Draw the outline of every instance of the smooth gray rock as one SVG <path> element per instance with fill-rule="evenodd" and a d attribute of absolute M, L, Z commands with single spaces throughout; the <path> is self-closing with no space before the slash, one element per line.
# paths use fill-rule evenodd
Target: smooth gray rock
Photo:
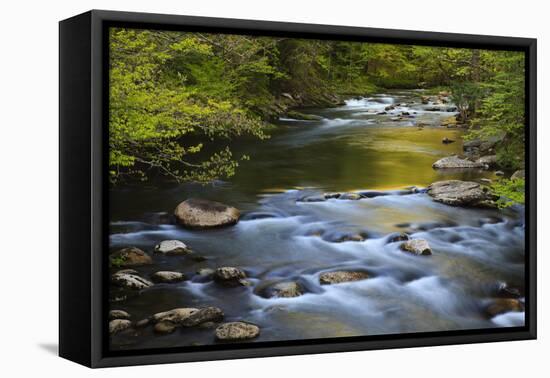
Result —
<path fill-rule="evenodd" d="M 190 198 L 180 203 L 175 210 L 174 214 L 178 223 L 185 227 L 194 228 L 209 228 L 233 225 L 237 223 L 241 214 L 238 209 L 226 205 L 218 202 L 201 199 Z"/>
<path fill-rule="evenodd" d="M 453 206 L 493 207 L 495 205 L 493 202 L 495 198 L 490 192 L 481 186 L 481 184 L 475 182 L 455 180 L 447 180 L 433 183 L 428 187 L 428 194 L 432 197 L 434 201 Z"/>
<path fill-rule="evenodd" d="M 451 156 L 440 159 L 431 166 L 436 169 L 446 169 L 469 168 L 483 168 L 484 166 L 482 163 L 470 161 L 471 160 L 459 158 L 458 156 Z"/>
<path fill-rule="evenodd" d="M 187 254 L 192 253 L 191 249 L 184 243 L 178 240 L 164 240 L 155 246 L 154 250 L 156 254 L 157 253 L 167 255 L 183 255 Z"/>

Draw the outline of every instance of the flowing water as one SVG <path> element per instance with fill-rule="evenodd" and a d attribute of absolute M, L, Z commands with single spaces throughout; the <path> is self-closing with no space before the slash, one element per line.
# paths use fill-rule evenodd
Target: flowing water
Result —
<path fill-rule="evenodd" d="M 260 325 L 262 335 L 251 342 L 469 329 L 524 325 L 524 313 L 506 313 L 490 319 L 483 312 L 501 282 L 524 290 L 524 244 L 523 209 L 517 208 L 505 211 L 458 208 L 436 203 L 427 194 L 403 189 L 412 186 L 423 188 L 435 181 L 449 179 L 474 180 L 493 177 L 493 172 L 480 170 L 436 171 L 431 166 L 437 159 L 462 151 L 461 130 L 439 127 L 441 121 L 455 114 L 447 111 L 427 111 L 418 91 L 397 91 L 368 98 L 349 99 L 342 107 L 303 110 L 322 117 L 319 121 L 280 120 L 270 139 L 265 141 L 241 140 L 232 145 L 234 152 L 248 154 L 251 160 L 242 162 L 233 178 L 204 187 L 197 185 L 119 188 L 111 191 L 111 249 L 134 246 L 151 253 L 155 264 L 137 269 L 145 277 L 159 270 L 182 271 L 192 279 L 178 284 L 160 284 L 138 293 L 111 293 L 111 308 L 127 310 L 135 321 L 177 307 L 217 306 L 225 312 L 225 321 L 244 320 Z M 212 230 L 187 230 L 177 226 L 156 222 L 163 212 L 171 213 L 178 203 L 191 196 L 219 201 L 239 208 L 243 215 L 237 226 Z M 212 329 L 181 329 L 170 335 L 156 336 L 149 327 L 112 337 L 112 349 L 117 350 L 211 344 L 215 342 Z M 222 266 L 236 266 L 245 270 L 253 285 L 248 287 L 225 288 L 194 274 L 199 268 L 215 268 Z M 434 254 L 428 257 L 411 256 L 399 250 L 399 243 L 388 243 L 388 235 L 403 231 L 429 242 Z M 181 239 L 206 260 L 196 261 L 189 257 L 152 255 L 154 244 L 167 239 Z M 294 298 L 264 298 L 261 288 L 278 281 L 297 281 L 308 293 Z M 319 285 L 319 274 L 332 270 L 356 270 L 368 272 L 372 278 L 361 281 L 331 285 Z M 303 197 L 328 192 L 348 192 L 353 191 L 383 194 L 359 200 L 330 199 L 324 202 L 300 202 Z M 336 242 L 343 236 L 359 233 L 367 238 L 363 241 Z M 390 104 L 399 105 L 387 114 L 379 114 Z M 413 115 L 400 120 L 394 118 L 404 111 Z M 455 140 L 453 144 L 442 144 L 443 137 Z"/>

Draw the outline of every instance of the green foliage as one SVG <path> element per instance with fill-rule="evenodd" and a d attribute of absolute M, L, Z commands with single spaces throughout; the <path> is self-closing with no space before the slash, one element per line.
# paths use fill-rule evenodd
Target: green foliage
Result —
<path fill-rule="evenodd" d="M 451 100 L 456 106 L 459 112 L 461 121 L 465 123 L 475 111 L 476 105 L 482 94 L 481 88 L 477 83 L 471 82 L 456 82 L 451 85 Z"/>
<path fill-rule="evenodd" d="M 213 58 L 212 47 L 191 34 L 169 33 L 124 29 L 112 29 L 110 36 L 111 59 L 110 64 L 110 101 L 109 114 L 110 180 L 114 183 L 127 175 L 147 179 L 149 170 L 155 169 L 177 181 L 208 182 L 220 177 L 231 177 L 238 165 L 228 146 L 217 151 L 207 151 L 203 143 L 185 143 L 189 136 L 201 137 L 205 140 L 229 140 L 233 137 L 247 134 L 266 139 L 263 122 L 246 108 L 227 100 L 223 95 L 229 95 L 219 85 L 206 78 L 200 67 L 206 66 L 219 82 L 224 83 L 217 60 Z"/>
<path fill-rule="evenodd" d="M 497 201 L 497 205 L 501 208 L 509 207 L 515 204 L 519 204 L 523 205 L 525 202 L 525 183 L 524 179 L 501 179 L 491 184 L 490 190 L 493 194 L 499 197 Z"/>
<path fill-rule="evenodd" d="M 287 106 L 308 105 L 326 106 L 335 103 L 335 94 L 352 94 L 365 95 L 384 88 L 451 88 L 453 100 L 466 120 L 472 120 L 471 138 L 502 137 L 503 141 L 497 147 L 497 157 L 502 166 L 514 168 L 523 163 L 524 87 L 524 57 L 522 53 L 452 48 L 251 36 L 177 32 L 115 28 L 110 30 L 110 98 L 109 115 L 110 179 L 113 184 L 126 179 L 145 180 L 158 173 L 175 181 L 194 181 L 203 183 L 232 176 L 245 156 L 235 156 L 231 149 L 234 139 L 246 135 L 261 139 L 267 139 L 268 119 L 288 110 Z"/>
<path fill-rule="evenodd" d="M 513 169 L 523 167 L 524 157 L 525 127 L 525 74 L 524 67 L 525 61 L 524 53 L 518 52 L 493 52 L 492 59 L 488 62 L 493 69 L 493 75 L 490 79 L 482 84 L 488 93 L 481 101 L 481 105 L 474 121 L 476 128 L 470 133 L 475 137 L 486 139 L 495 136 L 502 136 L 503 140 L 497 147 L 497 159 L 501 166 Z"/>
<path fill-rule="evenodd" d="M 124 264 L 126 260 L 124 257 L 125 256 L 111 256 L 109 259 L 110 265 L 111 267 L 115 267 L 118 268 L 124 265 Z"/>

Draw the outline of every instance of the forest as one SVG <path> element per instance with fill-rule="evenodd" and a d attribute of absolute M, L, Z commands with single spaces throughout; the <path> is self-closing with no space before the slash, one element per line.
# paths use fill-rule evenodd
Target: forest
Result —
<path fill-rule="evenodd" d="M 519 52 L 319 40 L 178 32 L 113 28 L 110 33 L 110 178 L 112 184 L 149 179 L 151 175 L 161 175 L 173 181 L 206 183 L 232 176 L 242 160 L 250 159 L 247 155 L 235 156 L 231 148 L 231 139 L 241 136 L 250 136 L 261 140 L 269 138 L 273 120 L 297 107 L 339 105 L 343 98 L 395 88 L 423 88 L 429 93 L 448 90 L 467 130 L 465 139 L 498 137 L 499 141 L 496 152 L 499 166 L 506 169 L 521 169 L 524 164 L 524 85 L 524 54 Z"/>

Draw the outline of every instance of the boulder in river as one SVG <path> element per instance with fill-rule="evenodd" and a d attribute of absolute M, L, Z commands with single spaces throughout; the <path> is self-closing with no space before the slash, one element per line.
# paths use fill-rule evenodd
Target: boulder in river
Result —
<path fill-rule="evenodd" d="M 291 281 L 289 282 L 280 282 L 272 286 L 268 291 L 268 297 L 288 298 L 297 297 L 303 295 L 303 289 L 300 284 L 296 282 Z"/>
<path fill-rule="evenodd" d="M 362 198 L 361 194 L 357 193 L 342 193 L 338 198 L 338 199 L 343 200 L 358 200 Z"/>
<path fill-rule="evenodd" d="M 399 232 L 390 235 L 387 240 L 387 243 L 392 243 L 401 241 L 405 241 L 410 240 L 410 236 L 407 233 L 403 232 Z"/>
<path fill-rule="evenodd" d="M 298 200 L 300 202 L 323 202 L 327 200 L 326 196 L 324 195 L 309 195 L 311 196 L 306 196 Z"/>
<path fill-rule="evenodd" d="M 411 239 L 401 244 L 400 248 L 402 251 L 416 255 L 431 255 L 432 251 L 430 246 L 426 240 L 422 239 Z"/>
<path fill-rule="evenodd" d="M 432 197 L 434 201 L 453 206 L 493 207 L 495 198 L 486 188 L 482 187 L 479 183 L 467 181 L 452 180 L 433 182 L 428 188 L 428 194 Z"/>
<path fill-rule="evenodd" d="M 178 223 L 186 227 L 193 228 L 209 228 L 233 225 L 238 222 L 240 215 L 239 209 L 217 202 L 201 199 L 190 198 L 180 203 L 176 208 L 174 213 Z"/>
<path fill-rule="evenodd" d="M 447 169 L 468 168 L 482 168 L 485 166 L 481 163 L 471 161 L 467 159 L 463 159 L 455 155 L 447 157 L 445 157 L 438 160 L 432 165 L 433 168 L 438 169 Z"/>
<path fill-rule="evenodd" d="M 230 341 L 243 340 L 255 338 L 259 336 L 260 332 L 260 328 L 254 324 L 243 322 L 231 322 L 229 323 L 225 323 L 217 327 L 215 331 L 215 335 L 218 340 L 225 341 Z"/>
<path fill-rule="evenodd" d="M 123 270 L 117 272 L 113 274 L 111 278 L 111 282 L 115 285 L 130 289 L 137 290 L 141 290 L 153 286 L 153 283 L 139 276 L 137 272 L 133 270 Z"/>
<path fill-rule="evenodd" d="M 442 139 L 442 143 L 444 144 L 448 144 L 456 142 L 455 141 L 448 138 L 449 137 L 445 137 Z"/>
<path fill-rule="evenodd" d="M 491 303 L 486 307 L 485 311 L 488 316 L 492 317 L 508 312 L 519 312 L 524 311 L 524 304 L 519 300 L 515 298 L 497 298 Z"/>
<path fill-rule="evenodd" d="M 174 324 L 181 324 L 185 320 L 195 313 L 200 310 L 196 308 L 178 308 L 170 310 L 154 314 L 150 319 L 155 323 L 165 321 L 170 322 Z"/>
<path fill-rule="evenodd" d="M 120 310 L 111 310 L 109 313 L 109 318 L 110 320 L 121 319 L 130 319 L 130 313 L 129 315 L 126 311 Z"/>
<path fill-rule="evenodd" d="M 132 324 L 130 320 L 124 319 L 114 319 L 109 322 L 109 333 L 112 335 L 130 328 Z"/>
<path fill-rule="evenodd" d="M 210 268 L 199 268 L 196 273 L 200 276 L 205 277 L 211 277 L 215 272 L 215 270 Z"/>
<path fill-rule="evenodd" d="M 521 179 L 525 179 L 525 170 L 518 170 L 514 172 L 511 177 L 512 180 Z"/>
<path fill-rule="evenodd" d="M 172 322 L 168 321 L 160 321 L 154 325 L 154 330 L 156 333 L 163 334 L 168 334 L 174 332 L 177 327 L 177 325 Z"/>
<path fill-rule="evenodd" d="M 224 319 L 224 313 L 220 308 L 216 307 L 207 307 L 198 310 L 190 315 L 186 318 L 181 321 L 181 325 L 185 327 L 191 327 L 199 325 L 203 323 L 210 322 L 218 322 Z"/>
<path fill-rule="evenodd" d="M 322 285 L 328 285 L 363 280 L 369 278 L 369 274 L 365 272 L 361 271 L 335 271 L 331 272 L 327 272 L 323 273 L 319 276 L 319 280 Z"/>
<path fill-rule="evenodd" d="M 150 256 L 146 253 L 140 249 L 135 247 L 128 247 L 116 251 L 110 254 L 110 260 L 112 265 L 116 266 L 125 267 L 147 265 L 151 264 L 152 260 Z"/>
<path fill-rule="evenodd" d="M 483 156 L 478 159 L 477 162 L 483 165 L 486 169 L 495 167 L 497 164 L 497 159 L 496 155 L 486 155 L 488 156 Z"/>
<path fill-rule="evenodd" d="M 496 293 L 499 297 L 508 298 L 519 298 L 523 296 L 522 292 L 519 288 L 507 285 L 509 284 L 502 282 L 497 285 L 496 292 Z"/>
<path fill-rule="evenodd" d="M 178 240 L 165 240 L 157 244 L 154 249 L 155 253 L 167 255 L 183 255 L 188 254 L 192 252 L 190 248 L 184 243 Z"/>
<path fill-rule="evenodd" d="M 247 276 L 245 272 L 238 268 L 234 267 L 221 267 L 216 269 L 213 276 L 215 281 L 221 284 L 228 286 L 237 286 L 241 285 L 244 286 L 248 285 L 248 281 L 246 281 Z"/>
<path fill-rule="evenodd" d="M 367 237 L 366 233 L 349 233 L 347 234 L 339 235 L 334 238 L 330 241 L 338 243 L 351 241 L 352 242 L 360 242 L 365 241 Z"/>
<path fill-rule="evenodd" d="M 183 273 L 171 271 L 159 271 L 154 273 L 151 277 L 154 282 L 161 283 L 174 283 L 183 281 L 187 278 L 186 277 Z"/>

